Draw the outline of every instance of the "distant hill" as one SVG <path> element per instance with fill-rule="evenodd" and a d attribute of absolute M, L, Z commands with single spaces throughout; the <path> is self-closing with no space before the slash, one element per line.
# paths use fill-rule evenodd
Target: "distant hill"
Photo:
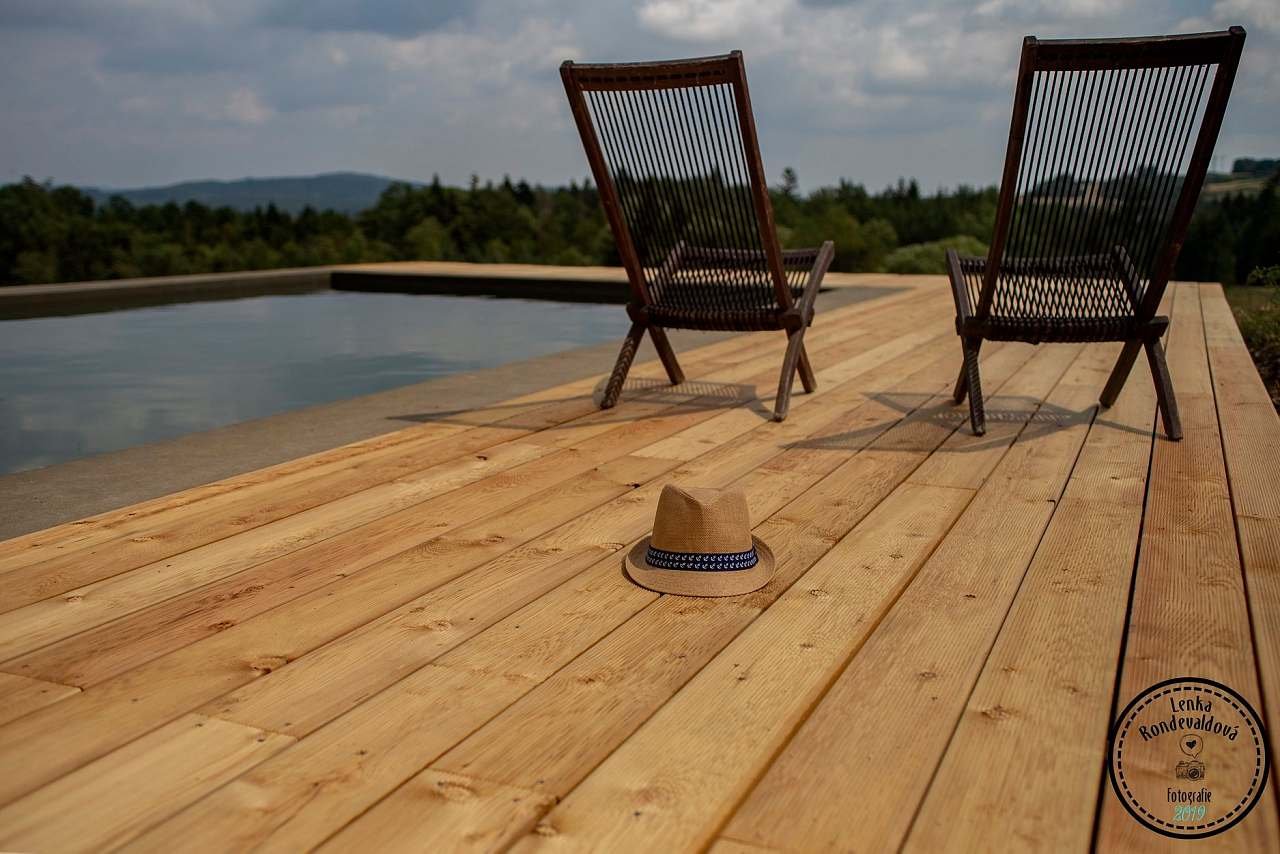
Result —
<path fill-rule="evenodd" d="M 309 205 L 318 210 L 331 209 L 347 213 L 355 213 L 375 205 L 380 195 L 395 179 L 375 175 L 347 172 L 336 172 L 312 176 L 253 178 L 228 181 L 191 181 L 160 187 L 124 189 L 83 188 L 84 192 L 100 203 L 117 194 L 137 205 L 196 202 L 213 207 L 229 207 L 246 212 L 273 203 L 281 210 L 296 213 Z"/>

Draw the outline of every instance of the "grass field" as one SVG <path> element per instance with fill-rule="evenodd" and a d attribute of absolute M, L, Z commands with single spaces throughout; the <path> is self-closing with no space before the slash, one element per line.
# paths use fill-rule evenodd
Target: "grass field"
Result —
<path fill-rule="evenodd" d="M 1269 286 L 1235 286 L 1225 288 L 1226 295 L 1251 354 L 1260 374 L 1266 383 L 1273 402 L 1280 410 L 1280 288 Z"/>

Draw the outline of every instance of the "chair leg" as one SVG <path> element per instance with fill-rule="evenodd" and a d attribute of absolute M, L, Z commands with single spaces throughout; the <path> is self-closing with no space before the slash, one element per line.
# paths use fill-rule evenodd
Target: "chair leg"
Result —
<path fill-rule="evenodd" d="M 1158 402 L 1166 435 L 1170 440 L 1179 441 L 1183 436 L 1176 401 L 1163 347 L 1158 339 L 1152 338 L 1144 342 L 1157 394 Z"/>
<path fill-rule="evenodd" d="M 780 422 L 784 420 L 788 412 L 791 391 L 797 371 L 800 355 L 803 351 L 803 341 L 804 329 L 788 331 L 789 342 L 784 358 L 777 395 L 775 399 L 774 421 Z"/>
<path fill-rule="evenodd" d="M 813 393 L 817 387 L 816 377 L 813 370 L 805 348 L 802 343 L 799 350 L 798 371 L 805 393 Z"/>
<path fill-rule="evenodd" d="M 623 343 L 612 373 L 607 383 L 603 399 L 600 404 L 600 409 L 607 409 L 615 406 L 619 398 L 626 378 L 645 330 L 645 325 L 633 322 L 629 331 Z"/>
<path fill-rule="evenodd" d="M 953 402 L 956 406 L 963 402 L 966 396 L 968 387 L 967 380 L 968 375 L 967 370 L 967 365 L 963 360 L 953 391 Z"/>
<path fill-rule="evenodd" d="M 651 325 L 648 329 L 655 348 L 671 383 L 677 385 L 685 381 L 685 377 L 667 337 L 664 329 Z"/>
<path fill-rule="evenodd" d="M 983 397 L 980 381 L 979 366 L 979 355 L 981 339 L 966 339 L 962 342 L 964 363 L 965 381 L 968 393 L 971 425 L 974 434 L 980 436 L 985 434 L 985 417 Z"/>
<path fill-rule="evenodd" d="M 1105 407 L 1113 406 L 1130 372 L 1140 350 L 1143 346 L 1142 340 L 1136 339 L 1126 342 L 1101 395 L 1100 402 Z"/>

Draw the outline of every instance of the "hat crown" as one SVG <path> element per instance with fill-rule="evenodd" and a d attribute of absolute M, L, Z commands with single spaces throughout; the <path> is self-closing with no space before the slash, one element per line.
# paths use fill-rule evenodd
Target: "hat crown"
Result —
<path fill-rule="evenodd" d="M 684 487 L 668 484 L 663 489 L 659 499 L 651 545 L 656 548 L 669 551 L 708 554 L 738 553 L 751 549 L 753 545 L 746 499 L 743 491 Z"/>

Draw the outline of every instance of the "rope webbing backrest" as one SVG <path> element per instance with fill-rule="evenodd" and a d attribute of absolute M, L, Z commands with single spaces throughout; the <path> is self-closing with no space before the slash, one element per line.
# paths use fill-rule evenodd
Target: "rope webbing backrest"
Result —
<path fill-rule="evenodd" d="M 794 287 L 802 285 L 804 271 L 788 270 L 777 245 L 739 53 L 723 57 L 674 62 L 596 65 L 564 64 L 562 75 L 621 255 L 643 302 L 672 310 L 690 312 L 749 312 L 789 304 Z"/>
<path fill-rule="evenodd" d="M 1104 319 L 1150 316 L 1163 293 L 1207 169 L 1244 37 L 1243 30 L 1220 33 L 1147 39 L 1025 42 L 996 231 L 982 283 L 969 281 L 970 297 L 982 316 L 1026 319 L 1063 316 Z"/>

